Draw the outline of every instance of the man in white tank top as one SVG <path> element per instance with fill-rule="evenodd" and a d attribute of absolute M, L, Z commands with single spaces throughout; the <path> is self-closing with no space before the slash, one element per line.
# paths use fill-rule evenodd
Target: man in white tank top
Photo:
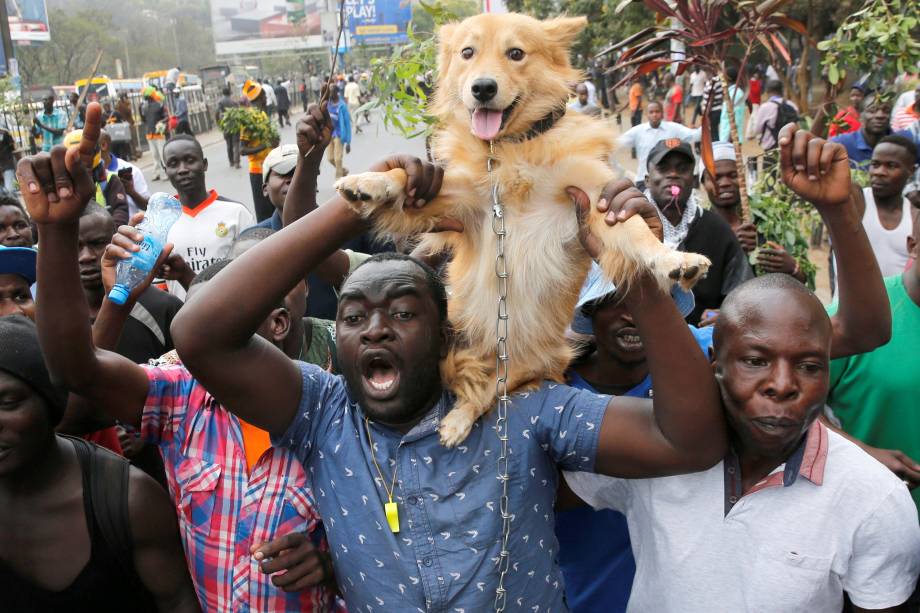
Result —
<path fill-rule="evenodd" d="M 869 167 L 871 186 L 863 190 L 865 205 L 862 221 L 884 278 L 885 277 L 903 273 L 909 258 L 907 239 L 912 233 L 910 202 L 901 193 L 916 168 L 917 148 L 913 142 L 902 136 L 890 135 L 881 139 L 874 149 Z"/>

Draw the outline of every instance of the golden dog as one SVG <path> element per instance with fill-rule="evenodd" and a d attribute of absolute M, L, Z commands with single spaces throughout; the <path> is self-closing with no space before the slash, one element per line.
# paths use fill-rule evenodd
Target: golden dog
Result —
<path fill-rule="evenodd" d="M 478 15 L 439 29 L 439 80 L 430 110 L 440 121 L 432 142 L 432 156 L 446 168 L 440 195 L 420 209 L 403 207 L 407 177 L 403 169 L 349 176 L 339 180 L 335 187 L 361 214 L 373 218 L 378 231 L 392 235 L 414 235 L 429 232 L 440 219 L 459 219 L 465 232 L 425 233 L 422 245 L 433 253 L 449 248 L 453 256 L 448 268 L 450 322 L 461 335 L 442 365 L 443 383 L 457 395 L 455 407 L 440 423 L 441 442 L 450 447 L 464 440 L 476 420 L 493 405 L 495 394 L 496 315 L 499 295 L 495 269 L 497 240 L 491 226 L 492 200 L 487 164 L 490 154 L 506 221 L 505 252 L 509 277 L 507 302 L 509 315 L 509 390 L 520 390 L 546 379 L 561 381 L 573 353 L 563 337 L 591 261 L 578 239 L 578 223 L 565 187 L 577 186 L 596 202 L 604 185 L 615 178 L 608 159 L 615 146 L 615 135 L 607 122 L 564 111 L 572 87 L 582 75 L 569 64 L 569 47 L 586 23 L 585 17 L 540 21 L 521 14 Z M 688 289 L 707 271 L 710 262 L 700 255 L 673 251 L 662 245 L 638 216 L 610 227 L 592 205 L 587 227 L 604 245 L 598 264 L 617 285 L 626 285 L 644 270 L 652 274 L 666 293 L 677 278 Z"/>

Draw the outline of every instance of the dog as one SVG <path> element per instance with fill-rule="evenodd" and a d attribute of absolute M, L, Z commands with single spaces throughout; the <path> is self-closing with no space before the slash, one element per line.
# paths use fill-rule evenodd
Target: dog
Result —
<path fill-rule="evenodd" d="M 442 420 L 439 432 L 441 442 L 451 448 L 464 440 L 477 419 L 491 408 L 495 399 L 496 361 L 496 325 L 499 285 L 496 273 L 497 239 L 492 227 L 493 200 L 487 163 L 492 158 L 492 173 L 504 210 L 507 233 L 504 250 L 509 276 L 507 286 L 509 391 L 522 391 L 536 387 L 544 379 L 560 382 L 574 354 L 564 335 L 592 260 L 579 241 L 579 227 L 566 186 L 579 187 L 595 204 L 604 186 L 615 177 L 608 157 L 615 148 L 615 134 L 605 121 L 565 111 L 570 92 L 582 75 L 569 64 L 570 45 L 587 23 L 585 17 L 564 17 L 541 21 L 522 14 L 485 14 L 441 26 L 438 32 L 439 77 L 429 110 L 439 122 L 431 141 L 432 157 L 444 166 L 443 186 L 436 198 L 421 208 L 404 208 L 407 175 L 402 169 L 343 177 L 334 186 L 358 213 L 373 220 L 377 231 L 394 236 L 423 235 L 420 248 L 434 254 L 448 249 L 453 254 L 446 273 L 450 289 L 449 320 L 459 336 L 441 365 L 443 382 L 456 396 L 455 406 Z M 666 293 L 676 280 L 687 290 L 708 270 L 709 262 L 704 256 L 674 251 L 661 244 L 638 215 L 611 227 L 592 206 L 586 222 L 589 231 L 604 245 L 598 264 L 619 287 L 628 284 L 644 271 L 651 273 Z M 441 219 L 460 220 L 465 231 L 429 233 Z"/>

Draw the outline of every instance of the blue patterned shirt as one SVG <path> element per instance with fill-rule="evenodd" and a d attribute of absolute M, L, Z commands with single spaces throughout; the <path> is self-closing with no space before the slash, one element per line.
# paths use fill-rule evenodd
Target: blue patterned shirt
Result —
<path fill-rule="evenodd" d="M 491 609 L 497 583 L 501 525 L 499 508 L 500 482 L 496 477 L 498 448 L 494 410 L 476 422 L 467 440 L 452 450 L 440 445 L 437 427 L 454 399 L 447 393 L 407 435 L 371 423 L 375 457 L 386 481 L 385 487 L 374 466 L 361 408 L 349 397 L 344 379 L 303 363 L 303 392 L 300 409 L 285 434 L 273 441 L 292 450 L 309 470 L 316 503 L 326 528 L 338 582 L 350 610 L 371 613 L 389 611 L 464 611 L 472 613 Z M 578 471 L 593 471 L 600 427 L 610 397 L 545 381 L 536 392 L 515 394 L 509 412 L 509 510 L 513 515 L 509 544 L 511 565 L 506 581 L 509 609 L 533 612 L 565 611 L 562 576 L 558 565 L 553 508 L 558 478 L 557 467 Z M 393 534 L 388 527 L 384 508 L 394 469 L 397 473 L 394 500 L 398 505 L 401 532 Z"/>

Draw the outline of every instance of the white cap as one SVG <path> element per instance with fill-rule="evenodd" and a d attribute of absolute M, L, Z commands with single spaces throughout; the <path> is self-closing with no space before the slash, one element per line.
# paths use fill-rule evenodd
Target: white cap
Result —
<path fill-rule="evenodd" d="M 264 184 L 272 170 L 279 175 L 286 175 L 294 170 L 299 154 L 299 150 L 297 146 L 293 144 L 286 144 L 271 150 L 264 160 L 262 174 Z"/>

